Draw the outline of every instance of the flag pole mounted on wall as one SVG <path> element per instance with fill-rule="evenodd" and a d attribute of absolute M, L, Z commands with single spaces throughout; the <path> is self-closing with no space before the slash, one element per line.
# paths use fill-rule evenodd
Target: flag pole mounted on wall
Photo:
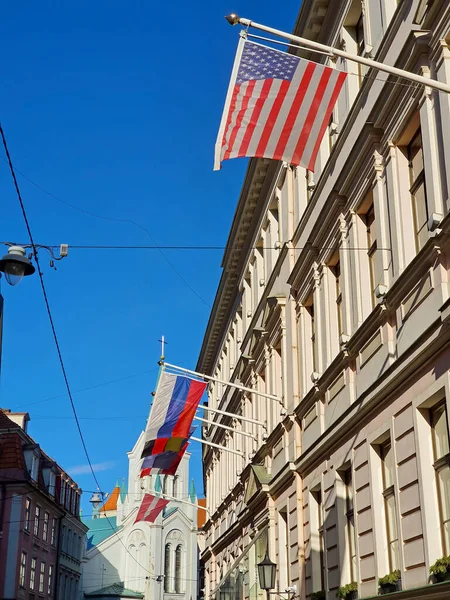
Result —
<path fill-rule="evenodd" d="M 232 13 L 224 18 L 232 25 L 240 24 L 246 27 L 251 27 L 301 44 L 309 48 L 328 53 L 333 56 L 338 56 L 387 73 L 393 75 L 418 83 L 443 92 L 450 93 L 450 85 L 431 78 L 422 76 L 399 68 L 354 54 L 305 38 L 257 23 L 245 18 L 240 18 L 236 13 Z"/>

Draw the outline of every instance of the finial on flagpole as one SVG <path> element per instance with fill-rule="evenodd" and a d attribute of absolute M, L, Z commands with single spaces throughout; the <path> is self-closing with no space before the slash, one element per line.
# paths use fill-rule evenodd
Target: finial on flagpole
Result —
<path fill-rule="evenodd" d="M 165 357 L 165 346 L 167 343 L 165 340 L 165 338 L 163 334 L 160 340 L 157 341 L 161 342 L 161 354 L 160 361 L 164 361 Z"/>
<path fill-rule="evenodd" d="M 225 16 L 225 18 L 230 25 L 235 25 L 239 23 L 239 16 L 235 13 L 230 13 L 229 15 Z"/>

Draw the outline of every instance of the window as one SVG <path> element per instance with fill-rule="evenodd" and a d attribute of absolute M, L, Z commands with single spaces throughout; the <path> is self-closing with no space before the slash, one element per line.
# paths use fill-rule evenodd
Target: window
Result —
<path fill-rule="evenodd" d="M 40 506 L 36 505 L 35 511 L 34 530 L 34 534 L 37 538 L 39 536 L 40 518 L 41 510 Z"/>
<path fill-rule="evenodd" d="M 339 258 L 338 258 L 334 265 L 330 267 L 335 279 L 336 306 L 337 310 L 338 335 L 340 336 L 344 333 L 343 330 L 342 304 L 341 276 L 341 271 Z"/>
<path fill-rule="evenodd" d="M 25 508 L 24 529 L 26 531 L 30 531 L 30 527 L 31 507 L 31 500 L 30 498 L 26 498 Z"/>
<path fill-rule="evenodd" d="M 61 483 L 60 500 L 60 504 L 64 506 L 65 500 L 66 487 L 66 483 L 62 476 L 61 477 Z"/>
<path fill-rule="evenodd" d="M 52 593 L 53 583 L 53 565 L 49 565 L 48 572 L 48 594 L 50 597 Z"/>
<path fill-rule="evenodd" d="M 178 475 L 175 475 L 173 478 L 173 490 L 172 495 L 175 497 L 177 497 L 178 491 L 178 483 L 179 479 Z"/>
<path fill-rule="evenodd" d="M 27 558 L 27 553 L 22 551 L 21 556 L 20 568 L 19 579 L 19 583 L 20 587 L 25 587 L 26 568 Z"/>
<path fill-rule="evenodd" d="M 346 532 L 349 555 L 350 577 L 351 582 L 356 581 L 356 540 L 354 520 L 353 494 L 352 471 L 350 467 L 343 475 L 344 485 L 345 483 L 346 499 Z"/>
<path fill-rule="evenodd" d="M 350 7 L 344 22 L 343 38 L 346 46 L 346 50 L 363 57 L 365 53 L 364 20 L 362 9 L 362 0 L 352 0 Z M 356 73 L 358 76 L 359 82 L 359 86 L 361 86 L 366 70 L 365 66 L 358 64 Z"/>
<path fill-rule="evenodd" d="M 380 454 L 382 466 L 382 478 L 387 540 L 388 544 L 388 551 L 389 567 L 391 572 L 399 568 L 399 546 L 396 503 L 394 483 L 394 460 L 393 451 L 390 438 L 380 446 Z"/>
<path fill-rule="evenodd" d="M 51 544 L 52 546 L 56 546 L 56 529 L 57 525 L 56 522 L 56 518 L 54 518 L 52 519 L 51 538 Z"/>
<path fill-rule="evenodd" d="M 44 516 L 43 527 L 43 531 L 42 535 L 43 541 L 47 541 L 48 537 L 49 517 L 49 513 L 45 511 Z"/>
<path fill-rule="evenodd" d="M 182 593 L 181 583 L 181 579 L 182 557 L 182 546 L 178 545 L 175 552 L 175 593 Z"/>
<path fill-rule="evenodd" d="M 372 307 L 375 307 L 375 289 L 379 283 L 376 265 L 376 260 L 377 244 L 375 224 L 375 215 L 373 201 L 364 216 L 364 220 L 366 227 L 368 252 L 370 277 L 371 297 Z"/>
<path fill-rule="evenodd" d="M 410 191 L 413 207 L 414 226 L 415 234 L 416 248 L 418 252 L 424 246 L 428 239 L 428 229 L 427 225 L 428 217 L 428 211 L 427 207 L 422 144 L 421 131 L 419 127 L 407 147 L 407 153 L 410 183 Z"/>
<path fill-rule="evenodd" d="M 434 468 L 436 472 L 436 477 L 440 518 L 442 544 L 444 557 L 450 553 L 450 448 L 449 441 L 448 420 L 445 402 L 442 402 L 431 409 L 430 414 L 433 438 L 433 448 Z"/>
<path fill-rule="evenodd" d="M 170 544 L 166 544 L 165 549 L 164 575 L 164 592 L 170 592 L 171 588 L 171 548 Z"/>
<path fill-rule="evenodd" d="M 39 461 L 37 456 L 33 454 L 32 453 L 31 464 L 30 475 L 33 480 L 37 482 L 38 474 L 38 465 Z"/>
<path fill-rule="evenodd" d="M 279 559 L 278 563 L 279 589 L 284 590 L 290 584 L 289 567 L 289 545 L 290 547 L 289 539 L 288 516 L 287 509 L 285 508 L 278 512 L 278 555 Z"/>
<path fill-rule="evenodd" d="M 321 489 L 310 492 L 315 505 L 311 507 L 314 513 L 314 522 L 312 524 L 317 534 L 318 540 L 318 546 L 317 550 L 319 555 L 320 573 L 320 589 L 325 590 L 325 572 L 324 549 L 323 511 Z M 314 588 L 317 588 L 315 582 L 313 582 Z"/>
<path fill-rule="evenodd" d="M 44 592 L 44 588 L 45 570 L 45 562 L 41 562 L 40 566 L 39 585 L 39 592 L 42 593 Z"/>
<path fill-rule="evenodd" d="M 34 590 L 35 588 L 36 571 L 36 567 L 37 559 L 33 556 L 31 563 L 30 578 L 30 582 L 29 584 L 30 590 Z"/>
<path fill-rule="evenodd" d="M 305 308 L 310 317 L 311 344 L 313 372 L 317 371 L 316 348 L 316 342 L 315 319 L 315 315 L 313 295 L 312 293 L 311 295 L 305 302 Z"/>

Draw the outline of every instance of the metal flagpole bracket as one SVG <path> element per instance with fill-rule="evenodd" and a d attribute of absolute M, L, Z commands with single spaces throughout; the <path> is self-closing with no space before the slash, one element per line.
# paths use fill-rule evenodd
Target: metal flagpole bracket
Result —
<path fill-rule="evenodd" d="M 396 67 L 361 56 L 357 55 L 305 38 L 254 22 L 249 19 L 241 18 L 235 13 L 232 13 L 224 18 L 232 25 L 240 24 L 247 28 L 251 27 L 301 44 L 311 49 L 331 53 L 334 57 L 338 56 L 398 77 L 400 77 L 450 94 L 450 85 L 431 78 L 422 76 Z"/>

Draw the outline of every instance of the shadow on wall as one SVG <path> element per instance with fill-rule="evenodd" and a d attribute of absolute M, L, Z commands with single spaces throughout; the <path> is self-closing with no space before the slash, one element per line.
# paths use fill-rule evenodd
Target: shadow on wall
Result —
<path fill-rule="evenodd" d="M 97 555 L 89 560 L 84 565 L 82 577 L 82 588 L 85 598 L 86 595 L 121 582 L 118 570 L 102 555 L 99 552 Z M 129 587 L 133 589 L 131 581 Z"/>

